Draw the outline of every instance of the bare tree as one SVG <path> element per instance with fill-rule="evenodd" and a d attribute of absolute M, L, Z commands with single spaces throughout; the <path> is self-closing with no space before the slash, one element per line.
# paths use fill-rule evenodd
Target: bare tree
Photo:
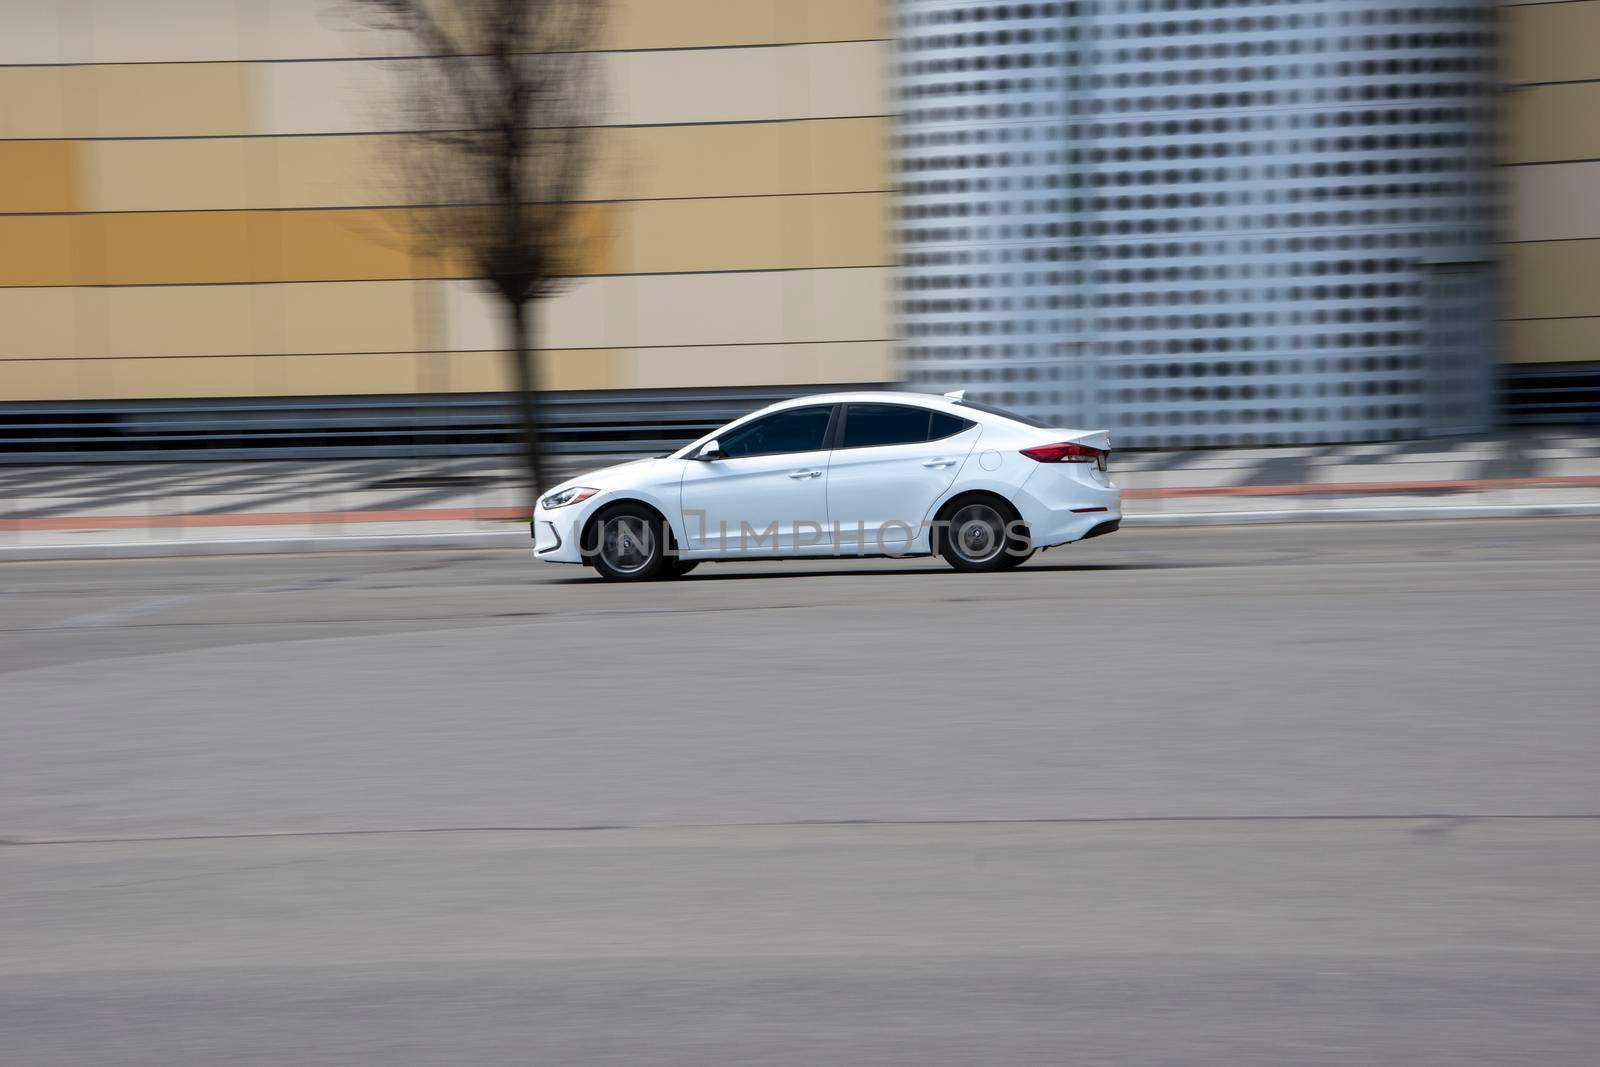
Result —
<path fill-rule="evenodd" d="M 541 439 L 535 333 L 537 304 L 571 279 L 588 238 L 581 196 L 593 154 L 593 134 L 602 106 L 602 87 L 594 52 L 606 13 L 607 0 L 346 0 L 378 27 L 408 36 L 420 58 L 396 63 L 401 95 L 392 105 L 405 110 L 405 126 L 416 133 L 401 140 L 397 172 L 414 211 L 414 235 L 443 260 L 484 283 L 504 302 L 510 337 L 507 348 L 520 411 L 525 460 L 534 495 L 549 484 Z"/>

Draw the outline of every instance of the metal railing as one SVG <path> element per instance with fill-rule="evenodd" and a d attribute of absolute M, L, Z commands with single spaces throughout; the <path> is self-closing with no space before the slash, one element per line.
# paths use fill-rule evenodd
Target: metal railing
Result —
<path fill-rule="evenodd" d="M 1506 424 L 1517 426 L 1542 425 L 1600 425 L 1600 361 L 1562 364 L 1508 365 L 1502 368 L 1502 409 Z"/>
<path fill-rule="evenodd" d="M 433 396 L 280 398 L 98 402 L 17 402 L 0 404 L 0 462 L 14 463 L 497 455 L 516 451 L 517 412 L 503 394 L 450 394 Z M 649 453 L 673 449 L 744 413 L 776 401 L 818 390 L 815 386 L 766 387 L 644 391 L 568 392 L 547 394 L 542 402 L 547 450 L 555 454 Z"/>

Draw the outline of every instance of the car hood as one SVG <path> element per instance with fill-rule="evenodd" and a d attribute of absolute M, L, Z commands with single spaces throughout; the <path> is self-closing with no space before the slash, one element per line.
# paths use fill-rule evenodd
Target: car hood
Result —
<path fill-rule="evenodd" d="M 549 495 L 567 488 L 578 486 L 605 490 L 632 486 L 648 478 L 654 465 L 668 461 L 662 458 L 652 457 L 627 462 L 591 471 L 566 480 L 546 491 L 543 495 Z"/>

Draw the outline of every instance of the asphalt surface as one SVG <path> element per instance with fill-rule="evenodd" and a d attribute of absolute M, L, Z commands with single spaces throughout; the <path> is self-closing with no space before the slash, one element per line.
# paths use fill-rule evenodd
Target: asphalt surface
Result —
<path fill-rule="evenodd" d="M 0 1061 L 9 1064 L 1595 1064 L 1600 1046 L 1600 519 L 1127 532 L 1042 556 L 1006 576 L 958 576 L 929 561 L 707 566 L 681 582 L 615 587 L 508 552 L 416 553 L 5 564 L 0 576 Z"/>

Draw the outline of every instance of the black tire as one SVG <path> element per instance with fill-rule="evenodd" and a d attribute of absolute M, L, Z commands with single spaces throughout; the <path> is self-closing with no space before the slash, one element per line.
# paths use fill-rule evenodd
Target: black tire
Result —
<path fill-rule="evenodd" d="M 693 570 L 699 565 L 700 561 L 686 561 L 681 560 L 674 560 L 671 567 L 671 574 L 675 577 L 680 577 L 686 575 Z"/>
<path fill-rule="evenodd" d="M 1002 570 L 1012 569 L 1019 567 L 1033 556 L 1036 550 L 1030 546 L 1015 549 L 1007 554 L 1005 563 L 997 569 Z"/>
<path fill-rule="evenodd" d="M 615 581 L 648 581 L 670 574 L 674 560 L 670 552 L 673 542 L 670 526 L 655 512 L 644 505 L 623 502 L 606 509 L 596 516 L 589 528 L 583 546 L 587 562 L 605 579 Z"/>
<path fill-rule="evenodd" d="M 1014 568 L 1029 559 L 1034 551 L 1020 525 L 1020 518 L 1012 507 L 1000 498 L 984 495 L 958 498 L 942 509 L 937 529 L 939 554 L 957 571 L 973 573 L 995 572 Z"/>

